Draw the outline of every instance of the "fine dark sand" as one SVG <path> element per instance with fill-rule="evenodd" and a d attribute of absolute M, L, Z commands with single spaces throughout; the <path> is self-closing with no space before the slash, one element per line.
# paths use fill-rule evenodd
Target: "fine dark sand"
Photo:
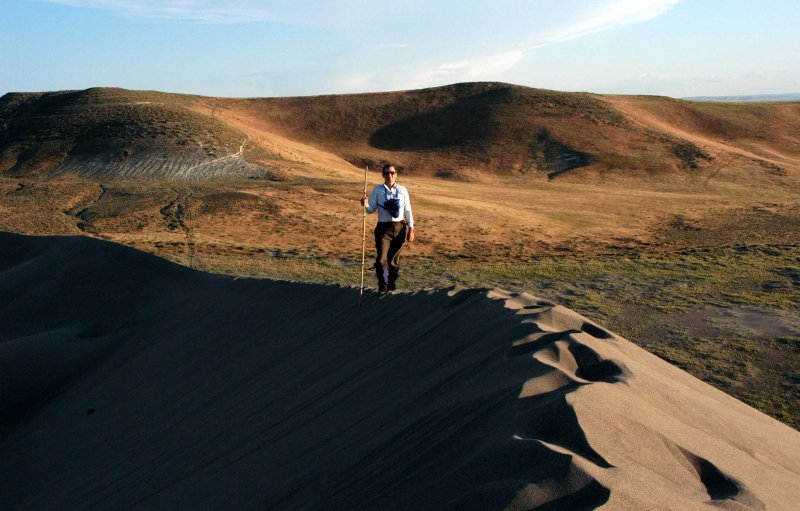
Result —
<path fill-rule="evenodd" d="M 196 272 L 119 245 L 82 237 L 27 237 L 0 232 L 0 510 L 120 509 L 481 509 L 796 509 L 800 503 L 800 433 L 728 396 L 567 309 L 524 294 L 479 290 L 402 293 L 379 298 L 370 292 L 359 308 L 357 289 L 228 277 Z"/>

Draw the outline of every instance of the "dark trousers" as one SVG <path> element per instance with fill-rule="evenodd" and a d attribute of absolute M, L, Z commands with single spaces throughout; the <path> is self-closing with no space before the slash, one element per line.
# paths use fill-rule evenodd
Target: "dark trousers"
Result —
<path fill-rule="evenodd" d="M 375 267 L 379 285 L 388 285 L 389 289 L 393 289 L 399 273 L 399 254 L 406 238 L 406 226 L 405 222 L 379 222 L 376 226 L 375 231 L 376 259 Z M 384 280 L 383 268 L 388 265 L 388 282 Z"/>

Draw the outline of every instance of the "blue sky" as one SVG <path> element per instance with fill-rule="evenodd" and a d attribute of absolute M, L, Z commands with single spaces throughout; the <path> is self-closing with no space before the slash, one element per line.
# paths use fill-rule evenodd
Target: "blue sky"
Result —
<path fill-rule="evenodd" d="M 658 94 L 676 96 L 800 93 L 800 2 L 785 0 L 459 0 L 346 0 L 332 1 L 308 0 L 4 0 L 0 5 L 0 92 L 81 89 L 99 85 L 223 96 L 280 96 L 379 91 L 427 87 L 466 81 L 492 80 L 557 90 L 631 94 Z"/>

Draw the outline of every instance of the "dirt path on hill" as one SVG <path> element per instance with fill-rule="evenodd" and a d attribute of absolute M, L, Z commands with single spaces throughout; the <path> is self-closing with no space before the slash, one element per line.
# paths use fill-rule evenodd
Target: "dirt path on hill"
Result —
<path fill-rule="evenodd" d="M 328 177 L 353 179 L 355 168 L 347 161 L 332 153 L 283 136 L 277 133 L 262 119 L 258 118 L 247 112 L 233 108 L 229 103 L 211 105 L 199 104 L 194 106 L 195 111 L 206 114 L 210 114 L 232 127 L 241 131 L 249 136 L 249 141 L 263 150 L 289 162 L 304 165 L 308 165 L 329 171 Z M 311 171 L 309 175 L 319 178 L 319 173 Z M 293 171 L 303 171 L 294 166 Z"/>
<path fill-rule="evenodd" d="M 191 173 L 198 168 L 214 164 L 218 162 L 243 156 L 244 147 L 250 142 L 250 136 L 244 131 L 245 139 L 240 146 L 239 150 L 235 153 L 207 161 L 196 164 L 180 171 L 173 176 L 172 179 L 192 179 Z"/>

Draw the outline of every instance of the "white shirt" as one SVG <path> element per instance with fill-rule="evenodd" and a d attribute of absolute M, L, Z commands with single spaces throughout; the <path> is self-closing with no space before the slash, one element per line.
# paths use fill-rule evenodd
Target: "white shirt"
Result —
<path fill-rule="evenodd" d="M 409 228 L 413 229 L 414 224 L 409 195 L 406 188 L 396 183 L 390 188 L 384 183 L 374 187 L 367 203 L 367 212 L 372 213 L 378 210 L 378 222 L 386 222 L 390 221 L 397 222 L 405 220 Z M 386 200 L 395 198 L 400 200 L 400 206 L 397 218 L 393 217 L 383 206 Z"/>

